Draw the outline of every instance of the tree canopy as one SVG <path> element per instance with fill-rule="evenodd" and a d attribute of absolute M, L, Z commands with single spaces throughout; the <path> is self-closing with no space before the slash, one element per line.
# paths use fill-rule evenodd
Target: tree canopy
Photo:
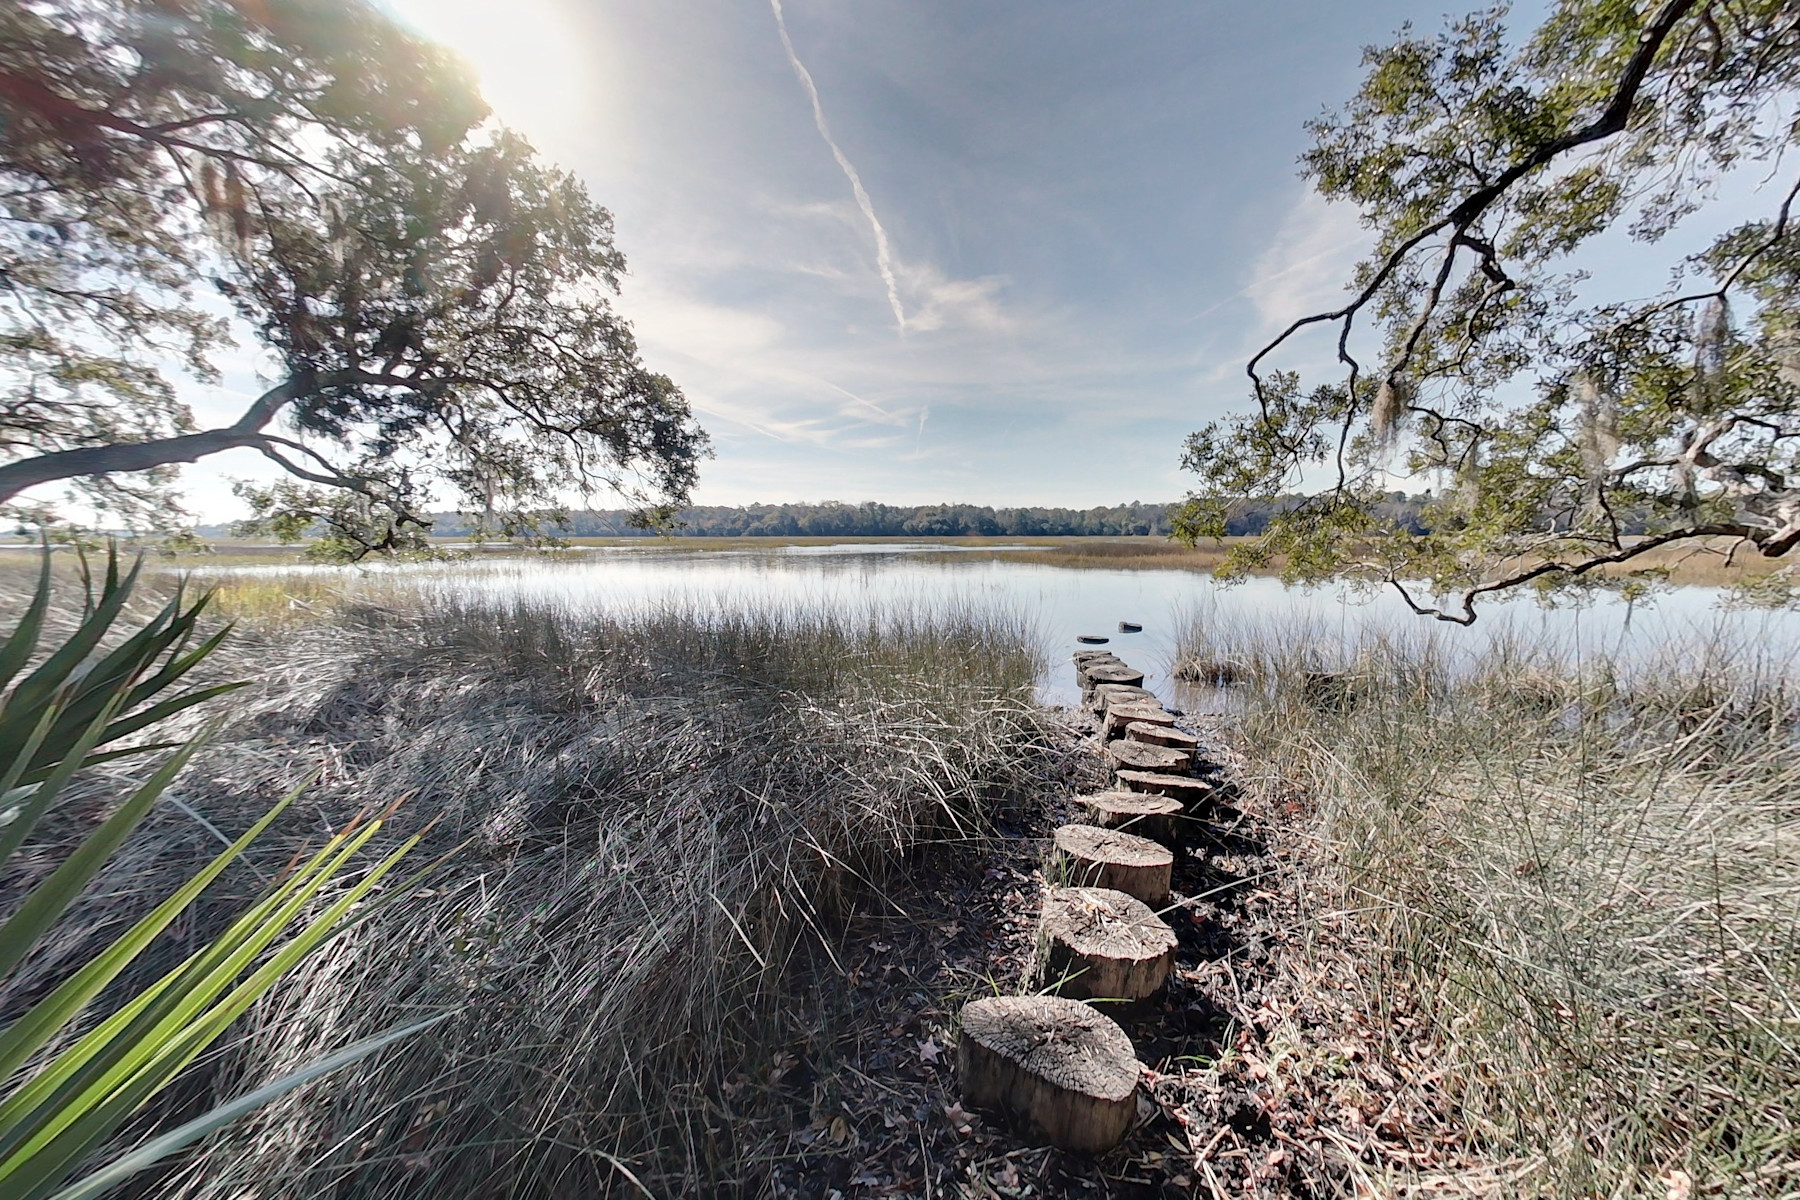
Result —
<path fill-rule="evenodd" d="M 1793 151 L 1800 140 L 1800 9 L 1789 0 L 1561 0 L 1527 38 L 1510 38 L 1503 6 L 1476 13 L 1429 37 L 1404 28 L 1394 44 L 1365 51 L 1366 78 L 1348 105 L 1313 122 L 1302 173 L 1325 198 L 1355 205 L 1377 242 L 1336 309 L 1299 318 L 1248 362 L 1253 408 L 1189 436 L 1183 463 L 1201 479 L 1176 522 L 1186 540 L 1218 535 L 1232 504 L 1304 488 L 1308 500 L 1281 513 L 1256 543 L 1235 550 L 1227 572 L 1280 558 L 1294 581 L 1346 577 L 1395 588 L 1418 613 L 1468 624 L 1482 596 L 1522 585 L 1636 584 L 1639 556 L 1667 546 L 1780 559 L 1800 543 L 1800 190 Z M 1667 262 L 1669 289 L 1649 298 L 1599 295 L 1583 253 L 1626 240 Z M 1331 334 L 1338 370 L 1318 381 L 1277 365 L 1314 328 Z M 1383 516 L 1378 503 L 1390 490 L 1431 486 L 1434 497 L 1415 530 Z M 1764 215 L 1748 221 L 1720 221 L 1721 196 L 1751 192 Z M 1696 254 L 1663 249 L 1708 220 Z"/>
<path fill-rule="evenodd" d="M 172 467 L 224 450 L 248 446 L 283 467 L 284 481 L 242 490 L 263 525 L 287 536 L 323 522 L 334 545 L 350 556 L 417 543 L 430 499 L 448 499 L 498 533 L 530 532 L 574 496 L 610 487 L 650 514 L 685 502 L 708 444 L 677 387 L 642 365 L 628 324 L 610 307 L 624 269 L 609 216 L 572 176 L 543 164 L 520 136 L 493 124 L 464 66 L 359 0 L 27 0 L 0 8 L 0 502 L 14 519 L 53 520 L 49 505 L 20 502 L 26 489 L 66 480 L 91 504 L 138 523 L 172 519 Z M 181 374 L 213 386 L 234 325 L 257 338 L 268 385 L 229 425 L 200 429 L 182 398 Z"/>

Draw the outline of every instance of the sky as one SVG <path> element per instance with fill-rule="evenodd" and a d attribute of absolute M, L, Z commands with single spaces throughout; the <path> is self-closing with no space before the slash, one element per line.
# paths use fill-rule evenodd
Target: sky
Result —
<path fill-rule="evenodd" d="M 694 500 L 708 504 L 834 500 L 1078 506 L 1177 499 L 1188 487 L 1178 463 L 1184 435 L 1245 403 L 1244 360 L 1289 320 L 1335 300 L 1368 239 L 1352 213 L 1325 206 L 1297 176 L 1307 120 L 1355 91 L 1363 45 L 1388 41 L 1405 20 L 1435 30 L 1446 10 L 1422 0 L 1131 0 L 444 0 L 386 0 L 396 15 L 469 59 L 499 117 L 580 178 L 615 217 L 617 242 L 631 266 L 618 307 L 633 321 L 646 362 L 682 387 L 716 446 Z M 191 506 L 209 520 L 234 515 L 227 478 L 262 473 L 260 460 L 235 454 L 189 469 Z M 227 419 L 259 388 L 245 357 L 218 392 L 195 398 L 201 419 Z"/>

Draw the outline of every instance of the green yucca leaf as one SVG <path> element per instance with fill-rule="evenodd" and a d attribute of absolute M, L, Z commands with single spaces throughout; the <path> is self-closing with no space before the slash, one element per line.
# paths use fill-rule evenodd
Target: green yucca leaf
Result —
<path fill-rule="evenodd" d="M 0 1104 L 0 1162 L 49 1119 L 61 1105 L 94 1086 L 95 1080 L 124 1078 L 235 981 L 253 960 L 289 925 L 329 876 L 375 832 L 367 828 L 347 847 L 343 833 L 334 838 L 308 864 L 235 921 L 204 950 L 185 961 L 145 993 L 82 1038 L 41 1073 Z"/>
<path fill-rule="evenodd" d="M 192 742 L 173 753 L 145 783 L 81 843 L 50 876 L 36 885 L 23 903 L 0 928 L 0 977 L 11 972 L 100 869 L 197 749 L 200 743 Z M 40 791 L 51 792 L 67 780 L 59 767 L 60 776 L 40 785 Z M 105 714 L 94 723 L 100 727 Z"/>
<path fill-rule="evenodd" d="M 246 832 L 153 911 L 0 1034 L 0 1079 L 8 1078 L 87 1006 L 151 941 L 191 904 L 201 891 L 222 873 L 299 795 L 298 788 L 276 804 Z"/>
<path fill-rule="evenodd" d="M 181 1149 L 283 1095 L 317 1079 L 362 1060 L 392 1044 L 437 1025 L 453 1014 L 445 1013 L 361 1040 L 156 1137 L 71 1186 L 54 1193 L 48 1200 L 91 1200 Z"/>
<path fill-rule="evenodd" d="M 42 555 L 39 578 L 31 601 L 15 629 L 0 646 L 0 687 L 5 687 L 29 661 L 36 645 L 49 604 L 51 592 L 51 557 L 47 550 Z"/>
<path fill-rule="evenodd" d="M 114 1068 L 71 1102 L 55 1106 L 56 1111 L 17 1152 L 0 1158 L 0 1200 L 35 1200 L 61 1179 L 76 1163 L 99 1146 L 133 1112 L 204 1051 L 239 1016 L 316 947 L 337 931 L 344 916 L 418 842 L 416 837 L 402 845 L 215 1004 L 181 1022 L 164 1024 L 147 1048 Z M 305 890 L 308 899 L 343 863 L 342 855 Z M 280 919 L 267 938 L 277 937 L 288 921 Z"/>

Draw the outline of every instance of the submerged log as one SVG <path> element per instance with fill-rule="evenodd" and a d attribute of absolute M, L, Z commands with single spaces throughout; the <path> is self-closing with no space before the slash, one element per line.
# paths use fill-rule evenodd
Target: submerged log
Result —
<path fill-rule="evenodd" d="M 1108 766 L 1115 771 L 1126 770 L 1175 773 L 1186 770 L 1193 764 L 1193 753 L 1171 747 L 1155 745 L 1140 741 L 1121 739 L 1106 743 L 1105 756 Z"/>
<path fill-rule="evenodd" d="M 1132 1001 L 1148 998 L 1164 985 L 1173 966 L 1176 938 L 1172 930 L 1142 902 L 1120 891 L 1096 888 L 1052 888 L 1046 894 L 1040 928 L 1046 946 L 1043 981 L 1064 996 Z"/>
<path fill-rule="evenodd" d="M 1171 797 L 1138 792 L 1110 791 L 1076 797 L 1074 802 L 1082 819 L 1088 823 L 1146 838 L 1172 848 L 1179 844 L 1185 809 L 1180 801 Z"/>
<path fill-rule="evenodd" d="M 958 1060 L 963 1097 L 972 1106 L 1002 1113 L 1032 1135 L 1063 1149 L 1100 1154 L 1120 1144 L 1135 1118 L 1140 1070 L 1131 1042 L 1115 1022 L 1079 1001 L 1058 997 L 992 997 L 972 1002 L 961 1009 Z"/>
<path fill-rule="evenodd" d="M 1093 662 L 1078 668 L 1078 676 L 1084 674 L 1088 683 L 1083 685 L 1108 683 L 1142 687 L 1145 677 L 1144 673 L 1121 662 Z"/>
<path fill-rule="evenodd" d="M 1139 770 L 1121 770 L 1116 773 L 1117 782 L 1130 791 L 1169 796 L 1180 801 L 1192 812 L 1200 805 L 1209 801 L 1215 790 L 1211 784 L 1195 777 Z"/>
<path fill-rule="evenodd" d="M 1145 702 L 1127 703 L 1114 703 L 1107 706 L 1103 726 L 1103 740 L 1109 741 L 1126 736 L 1126 727 L 1134 721 L 1173 726 L 1175 717 L 1154 700 Z"/>
<path fill-rule="evenodd" d="M 1093 825 L 1073 824 L 1057 828 L 1053 839 L 1069 885 L 1120 890 L 1155 908 L 1168 902 L 1174 854 L 1167 848 L 1149 839 Z"/>

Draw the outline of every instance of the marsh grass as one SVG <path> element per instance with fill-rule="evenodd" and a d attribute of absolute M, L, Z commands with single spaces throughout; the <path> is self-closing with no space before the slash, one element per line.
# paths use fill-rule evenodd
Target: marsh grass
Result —
<path fill-rule="evenodd" d="M 405 796 L 395 836 L 431 824 L 416 859 L 448 856 L 431 877 L 395 890 L 236 1027 L 234 1044 L 191 1080 L 176 1106 L 239 1092 L 335 1046 L 424 1013 L 453 1014 L 427 1034 L 261 1110 L 218 1136 L 143 1193 L 174 1197 L 537 1197 L 754 1193 L 775 1137 L 792 1127 L 795 1094 L 778 1086 L 787 1064 L 807 1056 L 809 1032 L 788 999 L 808 971 L 830 969 L 837 926 L 854 907 L 872 905 L 922 843 L 984 838 L 989 811 L 1037 784 L 1052 740 L 1031 700 L 1039 664 L 1031 631 L 1004 615 L 881 612 L 853 620 L 804 610 L 649 609 L 607 620 L 524 603 L 484 605 L 346 588 L 308 598 L 310 620 L 290 619 L 281 589 L 231 587 L 247 629 L 220 670 L 254 678 L 218 742 L 185 778 L 178 800 L 123 851 L 36 974 L 46 978 L 145 895 L 154 896 L 279 792 L 320 770 L 304 807 L 233 886 L 246 893 L 281 868 L 287 845 Z M 196 938 L 233 900 L 222 895 L 191 932 Z M 183 948 L 170 944 L 144 971 L 164 968 Z"/>
<path fill-rule="evenodd" d="M 1486 1155 L 1506 1164 L 1504 1195 L 1667 1196 L 1694 1194 L 1793 1196 L 1800 1182 L 1800 693 L 1789 664 L 1761 658 L 1755 648 L 1701 635 L 1627 662 L 1497 638 L 1476 653 L 1452 631 L 1208 625 L 1188 630 L 1184 659 L 1233 662 L 1243 670 L 1240 746 L 1250 765 L 1248 786 L 1313 814 L 1322 851 L 1315 906 L 1325 922 L 1347 913 L 1363 943 L 1353 976 L 1372 1026 L 1393 1043 L 1435 1044 L 1440 1088 Z"/>

